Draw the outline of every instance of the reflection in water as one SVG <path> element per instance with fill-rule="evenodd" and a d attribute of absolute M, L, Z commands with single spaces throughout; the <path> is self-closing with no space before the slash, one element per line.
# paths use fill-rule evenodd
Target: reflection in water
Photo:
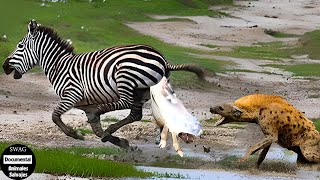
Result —
<path fill-rule="evenodd" d="M 184 178 L 187 179 L 211 180 L 219 179 L 224 180 L 271 180 L 278 179 L 280 180 L 293 179 L 292 177 L 288 177 L 268 176 L 262 176 L 243 174 L 235 172 L 231 172 L 214 170 L 205 170 L 185 169 L 165 168 L 152 167 L 138 166 L 137 168 L 141 170 L 144 170 L 150 172 L 156 172 L 164 174 L 164 173 L 173 174 L 178 174 Z M 176 179 L 174 178 L 166 178 L 169 179 Z"/>
<path fill-rule="evenodd" d="M 302 169 L 298 170 L 293 174 L 283 175 L 285 174 L 265 175 L 252 175 L 245 172 L 236 171 L 214 170 L 181 169 L 171 168 L 148 167 L 146 166 L 139 166 L 136 168 L 143 170 L 151 172 L 156 172 L 162 174 L 168 173 L 169 174 L 174 174 L 182 176 L 187 179 L 191 179 L 210 180 L 214 179 L 233 180 L 262 180 L 279 179 L 283 180 L 290 179 L 320 179 L 320 171 L 317 169 L 310 170 Z M 213 148 L 210 153 L 206 153 L 199 151 L 198 152 L 191 149 L 185 148 L 184 151 L 186 157 L 198 158 L 205 161 L 217 161 L 222 160 L 225 156 L 235 155 L 241 157 L 246 153 L 246 149 L 236 149 L 225 151 L 215 151 Z M 293 152 L 283 148 L 277 145 L 272 145 L 266 157 L 266 160 L 280 160 L 289 163 L 296 163 L 297 155 Z M 175 156 L 175 152 L 170 150 L 167 152 Z M 170 179 L 176 179 L 174 178 L 167 178 Z"/>

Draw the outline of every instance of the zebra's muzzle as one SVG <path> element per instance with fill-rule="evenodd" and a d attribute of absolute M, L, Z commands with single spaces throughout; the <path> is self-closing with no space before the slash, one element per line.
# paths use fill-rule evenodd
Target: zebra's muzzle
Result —
<path fill-rule="evenodd" d="M 23 76 L 16 70 L 15 70 L 14 75 L 14 79 L 19 79 Z"/>
<path fill-rule="evenodd" d="M 16 70 L 16 69 L 9 64 L 9 60 L 12 58 L 7 58 L 3 65 L 4 72 L 8 75 L 14 71 L 15 71 L 14 74 L 14 79 L 20 79 L 22 76 L 23 75 Z"/>
<path fill-rule="evenodd" d="M 10 66 L 9 62 L 10 58 L 7 58 L 4 63 L 3 66 L 4 72 L 8 75 L 15 69 L 11 66 Z"/>

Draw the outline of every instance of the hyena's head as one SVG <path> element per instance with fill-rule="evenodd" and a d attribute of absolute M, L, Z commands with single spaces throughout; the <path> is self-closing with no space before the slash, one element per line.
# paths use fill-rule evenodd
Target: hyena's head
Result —
<path fill-rule="evenodd" d="M 217 126 L 232 122 L 247 122 L 247 120 L 241 116 L 243 116 L 243 110 L 236 106 L 231 103 L 226 103 L 228 104 L 225 104 L 213 107 L 210 108 L 210 112 L 213 114 L 217 114 L 221 116 L 221 118 L 216 124 Z"/>

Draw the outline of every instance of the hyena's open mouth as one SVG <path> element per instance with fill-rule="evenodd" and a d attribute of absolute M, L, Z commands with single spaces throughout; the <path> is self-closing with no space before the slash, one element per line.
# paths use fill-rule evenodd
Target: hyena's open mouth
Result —
<path fill-rule="evenodd" d="M 182 133 L 184 132 L 178 134 L 178 135 L 185 143 L 189 143 L 194 142 L 195 136 L 191 134 L 187 133 Z"/>

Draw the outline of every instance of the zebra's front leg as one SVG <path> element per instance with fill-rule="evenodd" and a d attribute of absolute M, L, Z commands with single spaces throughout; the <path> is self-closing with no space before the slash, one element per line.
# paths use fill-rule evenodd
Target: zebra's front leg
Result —
<path fill-rule="evenodd" d="M 76 139 L 84 140 L 84 138 L 82 134 L 79 131 L 75 130 L 72 128 L 63 123 L 60 116 L 72 108 L 75 103 L 76 103 L 77 99 L 76 97 L 69 98 L 67 97 L 63 97 L 61 101 L 58 105 L 54 111 L 52 115 L 52 119 L 55 124 L 68 136 L 72 137 Z"/>
<path fill-rule="evenodd" d="M 90 122 L 90 125 L 92 129 L 96 136 L 100 137 L 101 138 L 102 138 L 104 133 L 102 128 L 101 123 L 102 122 L 99 121 L 95 122 Z"/>
<path fill-rule="evenodd" d="M 101 138 L 103 135 L 103 130 L 100 121 L 100 115 L 94 114 L 96 113 L 97 105 L 88 105 L 84 106 L 77 106 L 76 108 L 80 109 L 84 111 L 87 117 L 87 121 L 90 125 L 93 131 L 97 136 Z"/>
<path fill-rule="evenodd" d="M 90 125 L 92 129 L 96 135 L 97 136 L 101 138 L 102 138 L 103 134 L 103 131 L 100 120 L 100 115 L 95 114 L 94 111 L 95 110 L 85 110 L 86 115 L 88 120 L 87 122 L 91 124 Z"/>

